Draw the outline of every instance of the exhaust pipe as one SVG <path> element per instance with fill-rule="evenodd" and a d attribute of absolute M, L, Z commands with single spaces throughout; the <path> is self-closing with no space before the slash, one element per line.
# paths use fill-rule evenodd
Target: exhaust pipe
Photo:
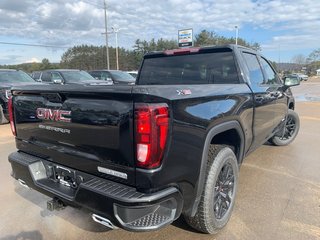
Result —
<path fill-rule="evenodd" d="M 19 184 L 24 187 L 28 189 L 30 189 L 30 187 L 27 187 L 29 186 L 25 183 L 26 182 L 21 179 L 18 179 Z"/>
<path fill-rule="evenodd" d="M 117 227 L 109 220 L 98 215 L 94 214 L 92 214 L 92 219 L 96 222 L 109 228 L 114 229 L 118 229 L 118 227 Z"/>

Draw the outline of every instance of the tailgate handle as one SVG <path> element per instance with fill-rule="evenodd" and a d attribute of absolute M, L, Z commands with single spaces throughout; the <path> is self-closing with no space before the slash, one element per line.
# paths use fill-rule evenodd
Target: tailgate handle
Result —
<path fill-rule="evenodd" d="M 42 93 L 41 96 L 48 100 L 48 101 L 56 103 L 63 103 L 65 99 L 65 98 L 58 93 Z"/>

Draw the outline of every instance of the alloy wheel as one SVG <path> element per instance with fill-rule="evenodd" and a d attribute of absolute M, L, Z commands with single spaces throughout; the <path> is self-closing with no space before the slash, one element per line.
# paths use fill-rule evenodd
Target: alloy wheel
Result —
<path fill-rule="evenodd" d="M 216 219 L 220 219 L 224 217 L 226 213 L 229 209 L 232 201 L 233 200 L 234 186 L 234 174 L 231 163 L 226 162 L 228 163 L 225 163 L 223 167 L 222 167 L 217 180 L 214 191 L 214 205 L 213 203 L 214 212 Z"/>

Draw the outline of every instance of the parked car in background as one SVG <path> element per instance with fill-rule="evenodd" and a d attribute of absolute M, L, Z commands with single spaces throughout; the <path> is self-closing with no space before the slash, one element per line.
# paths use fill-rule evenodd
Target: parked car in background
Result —
<path fill-rule="evenodd" d="M 308 80 L 308 76 L 304 74 L 298 73 L 292 73 L 294 74 L 290 74 L 290 76 L 297 76 L 298 77 L 300 81 L 307 81 Z"/>
<path fill-rule="evenodd" d="M 128 73 L 136 79 L 138 75 L 138 71 L 127 71 L 127 73 Z"/>
<path fill-rule="evenodd" d="M 296 80 L 297 78 L 300 82 L 302 80 L 300 76 L 298 74 L 292 73 L 294 74 L 288 74 L 282 77 L 284 78 L 282 78 L 283 80 L 287 78 L 290 79 Z"/>
<path fill-rule="evenodd" d="M 35 71 L 30 74 L 30 75 L 35 81 L 40 82 L 41 82 L 41 77 L 42 71 Z"/>
<path fill-rule="evenodd" d="M 8 110 L 8 100 L 10 96 L 10 87 L 28 84 L 35 84 L 35 82 L 29 75 L 24 72 L 20 70 L 8 69 L 0 69 L 0 124 L 7 123 L 9 118 L 8 115 L 9 115 Z"/>
<path fill-rule="evenodd" d="M 298 74 L 301 79 L 302 80 L 307 81 L 308 80 L 308 76 L 304 74 Z"/>
<path fill-rule="evenodd" d="M 61 84 L 81 84 L 93 82 L 97 82 L 95 78 L 94 78 L 89 74 L 85 71 L 76 69 L 50 69 L 52 70 L 47 70 L 39 72 L 34 72 L 32 75 L 36 82 L 37 81 L 48 83 Z"/>
<path fill-rule="evenodd" d="M 112 81 L 113 84 L 126 84 L 124 85 L 130 84 L 128 85 L 135 84 L 136 79 L 132 76 L 129 73 L 117 70 L 94 70 L 92 71 L 88 71 L 89 75 L 90 74 L 96 79 L 108 81 Z"/>

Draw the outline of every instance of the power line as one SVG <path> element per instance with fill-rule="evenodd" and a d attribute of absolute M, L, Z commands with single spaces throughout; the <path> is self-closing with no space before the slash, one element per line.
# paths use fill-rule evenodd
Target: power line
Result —
<path fill-rule="evenodd" d="M 61 48 L 66 49 L 71 47 L 68 46 L 61 46 L 51 45 L 35 44 L 19 43 L 8 42 L 4 42 L 0 41 L 0 44 L 9 45 L 25 46 L 41 47 L 52 48 Z"/>

